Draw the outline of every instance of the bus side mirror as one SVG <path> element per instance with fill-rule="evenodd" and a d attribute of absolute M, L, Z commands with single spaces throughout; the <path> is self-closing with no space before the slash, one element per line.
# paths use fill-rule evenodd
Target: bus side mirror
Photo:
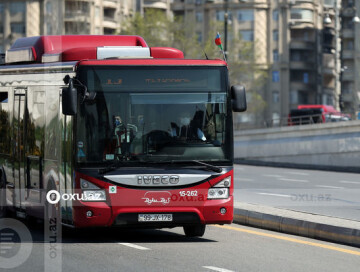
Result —
<path fill-rule="evenodd" d="M 245 88 L 245 87 L 239 85 L 235 85 L 231 87 L 231 92 L 232 106 L 232 110 L 235 112 L 242 112 L 246 111 L 247 107 Z"/>
<path fill-rule="evenodd" d="M 63 88 L 62 91 L 62 111 L 64 115 L 76 115 L 77 111 L 77 101 L 78 95 L 77 90 L 73 85 L 73 80 L 69 80 L 69 84 L 68 87 Z"/>

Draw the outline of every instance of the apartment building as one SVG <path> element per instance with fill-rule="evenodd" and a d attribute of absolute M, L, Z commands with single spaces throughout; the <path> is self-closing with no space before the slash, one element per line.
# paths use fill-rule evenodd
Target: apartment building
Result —
<path fill-rule="evenodd" d="M 352 0 L 342 0 L 340 13 L 341 19 L 341 33 L 340 35 L 342 39 L 341 64 L 341 72 L 340 76 L 341 80 L 341 105 L 344 112 L 351 114 L 359 119 L 358 115 L 360 110 L 360 77 L 359 79 L 360 64 L 359 60 L 360 56 L 360 1 Z"/>
<path fill-rule="evenodd" d="M 27 36 L 47 35 L 68 34 L 113 34 L 119 32 L 121 27 L 125 21 L 135 13 L 136 5 L 136 0 L 2 0 L 0 3 L 0 52 L 4 52 L 17 38 Z"/>
<path fill-rule="evenodd" d="M 134 14 L 135 10 L 135 2 L 131 0 L 65 0 L 64 27 L 64 34 L 114 34 L 119 32 L 122 24 L 128 18 Z"/>
<path fill-rule="evenodd" d="M 228 22 L 229 27 L 228 40 L 235 35 L 241 36 L 243 40 L 255 42 L 255 50 L 256 62 L 267 70 L 269 75 L 262 94 L 267 106 L 263 114 L 265 123 L 273 125 L 280 124 L 281 121 L 285 121 L 290 109 L 295 108 L 300 104 L 328 104 L 339 108 L 340 88 L 339 76 L 340 66 L 340 23 L 338 13 L 341 1 L 331 0 L 183 0 L 175 0 L 171 7 L 175 15 L 195 19 L 199 41 L 207 39 L 208 27 L 214 20 L 224 22 L 224 13 L 228 10 Z"/>

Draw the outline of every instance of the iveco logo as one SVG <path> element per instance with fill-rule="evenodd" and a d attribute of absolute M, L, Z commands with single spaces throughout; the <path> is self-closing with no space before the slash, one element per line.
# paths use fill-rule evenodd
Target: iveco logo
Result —
<path fill-rule="evenodd" d="M 163 176 L 158 175 L 150 176 L 151 175 L 147 175 L 145 176 L 137 176 L 137 183 L 138 185 L 145 184 L 165 184 L 163 185 L 170 184 L 178 184 L 179 182 L 179 176 L 170 175 L 172 176 L 165 175 Z"/>

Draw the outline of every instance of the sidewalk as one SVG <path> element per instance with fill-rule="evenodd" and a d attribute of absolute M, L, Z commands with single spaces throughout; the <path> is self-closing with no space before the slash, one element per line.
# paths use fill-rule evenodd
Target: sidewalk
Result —
<path fill-rule="evenodd" d="M 245 225 L 296 235 L 317 239 L 324 240 L 331 242 L 344 244 L 356 247 L 360 247 L 360 222 L 332 217 L 325 216 L 276 208 L 253 204 L 238 202 L 234 202 L 234 223 L 238 224 Z"/>

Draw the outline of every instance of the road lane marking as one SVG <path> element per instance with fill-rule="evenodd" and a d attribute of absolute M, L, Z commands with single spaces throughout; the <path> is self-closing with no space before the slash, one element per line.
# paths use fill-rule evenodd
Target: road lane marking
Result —
<path fill-rule="evenodd" d="M 141 250 L 151 250 L 148 248 L 144 247 L 130 243 L 117 243 L 121 245 L 130 247 Z"/>
<path fill-rule="evenodd" d="M 342 181 L 338 181 L 341 183 L 350 184 L 359 184 L 360 186 L 360 182 L 352 181 L 340 180 Z"/>
<path fill-rule="evenodd" d="M 309 176 L 310 174 L 309 173 L 295 172 L 285 172 L 283 173 L 295 175 Z"/>
<path fill-rule="evenodd" d="M 336 189 L 344 189 L 344 187 L 331 186 L 323 185 L 314 185 L 317 187 L 321 188 Z"/>
<path fill-rule="evenodd" d="M 280 175 L 266 174 L 261 175 L 265 177 L 271 177 L 280 178 L 283 176 Z"/>
<path fill-rule="evenodd" d="M 253 179 L 245 178 L 235 178 L 235 180 L 240 181 L 253 181 Z"/>
<path fill-rule="evenodd" d="M 298 182 L 306 183 L 310 181 L 306 180 L 294 179 L 283 178 L 278 179 L 282 181 Z"/>
<path fill-rule="evenodd" d="M 291 195 L 281 194 L 266 193 L 258 193 L 256 194 L 265 195 L 273 196 L 284 197 L 289 197 L 287 198 L 292 197 Z"/>
<path fill-rule="evenodd" d="M 349 254 L 360 256 L 360 251 L 351 250 L 338 247 L 319 243 L 311 242 L 293 238 L 277 235 L 266 233 L 240 228 L 230 226 L 226 226 L 214 225 L 215 227 L 233 230 L 241 232 L 243 232 L 260 236 L 268 237 L 291 242 L 308 245 L 336 251 Z"/>
<path fill-rule="evenodd" d="M 203 266 L 203 268 L 212 270 L 220 272 L 234 272 L 234 271 L 222 268 L 220 268 L 212 266 Z"/>

